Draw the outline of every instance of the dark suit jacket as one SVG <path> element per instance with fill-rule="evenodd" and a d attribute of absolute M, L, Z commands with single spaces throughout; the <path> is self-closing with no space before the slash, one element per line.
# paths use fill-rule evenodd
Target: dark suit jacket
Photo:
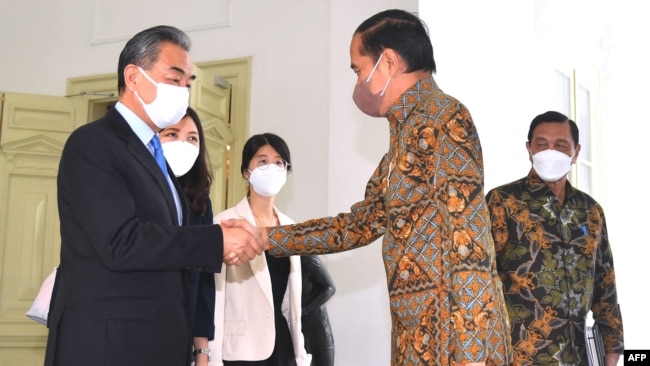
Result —
<path fill-rule="evenodd" d="M 56 303 L 50 316 L 45 365 L 69 366 L 82 365 L 140 366 L 144 365 L 175 366 L 188 364 L 191 339 L 186 270 L 196 269 L 217 273 L 222 266 L 223 244 L 221 228 L 215 225 L 179 227 L 173 198 L 169 186 L 150 152 L 115 109 L 111 109 L 102 119 L 76 129 L 65 144 L 58 172 L 58 202 L 61 236 L 61 274 Z M 188 215 L 183 201 L 185 224 Z M 181 192 L 175 179 L 177 191 Z"/>
<path fill-rule="evenodd" d="M 210 340 L 213 340 L 215 332 L 215 324 L 214 320 L 216 291 L 214 274 L 209 272 L 193 270 L 189 272 L 190 286 L 191 319 L 193 319 L 192 332 L 192 337 L 206 337 Z M 213 222 L 213 213 L 210 199 L 206 197 L 206 211 L 200 216 L 189 210 L 189 225 L 211 225 Z"/>

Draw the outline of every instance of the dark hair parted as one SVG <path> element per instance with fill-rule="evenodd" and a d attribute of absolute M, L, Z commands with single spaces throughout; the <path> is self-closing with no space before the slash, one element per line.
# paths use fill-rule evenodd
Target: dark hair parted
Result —
<path fill-rule="evenodd" d="M 528 142 L 531 142 L 535 128 L 542 123 L 561 123 L 568 122 L 570 127 L 571 134 L 574 142 L 574 146 L 577 146 L 579 143 L 579 131 L 577 126 L 575 122 L 563 114 L 559 112 L 553 111 L 548 111 L 535 117 L 532 121 L 529 128 L 528 135 Z"/>
<path fill-rule="evenodd" d="M 420 18 L 413 14 L 403 10 L 393 9 L 383 11 L 372 16 L 366 20 L 356 29 L 355 34 L 360 34 L 362 43 L 360 51 L 361 55 L 369 55 L 376 62 L 383 50 L 389 48 L 395 50 L 407 63 L 406 73 L 417 71 L 436 72 L 436 67 L 434 58 L 433 49 L 426 25 Z"/>
<path fill-rule="evenodd" d="M 127 65 L 132 64 L 139 66 L 145 70 L 149 70 L 158 59 L 161 51 L 161 47 L 164 42 L 169 42 L 180 47 L 189 52 L 191 47 L 191 41 L 188 35 L 179 29 L 172 26 L 160 25 L 139 32 L 128 41 L 120 54 L 118 64 L 118 92 L 120 93 L 125 89 L 124 70 Z"/>
<path fill-rule="evenodd" d="M 199 216 L 203 215 L 206 209 L 206 198 L 209 196 L 210 188 L 213 178 L 209 164 L 203 128 L 198 115 L 191 107 L 188 107 L 186 114 L 183 118 L 188 117 L 192 119 L 196 125 L 199 136 L 199 154 L 195 162 L 189 171 L 184 175 L 178 178 L 179 182 L 182 187 L 188 202 L 190 210 Z"/>
<path fill-rule="evenodd" d="M 289 164 L 287 167 L 287 171 L 291 171 L 292 169 L 289 147 L 282 138 L 272 133 L 264 133 L 251 136 L 246 142 L 243 148 L 242 154 L 241 173 L 243 174 L 247 169 L 252 159 L 258 151 L 258 150 L 264 146 L 269 145 L 278 152 L 281 157 Z"/>

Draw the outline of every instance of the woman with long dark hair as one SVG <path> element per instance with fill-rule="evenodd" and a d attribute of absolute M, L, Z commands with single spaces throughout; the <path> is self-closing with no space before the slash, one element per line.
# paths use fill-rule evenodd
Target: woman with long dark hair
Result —
<path fill-rule="evenodd" d="M 198 114 L 192 108 L 188 108 L 186 114 L 179 123 L 162 130 L 159 134 L 164 154 L 168 164 L 178 179 L 186 198 L 189 208 L 189 225 L 211 225 L 213 220 L 213 213 L 209 193 L 212 180 L 202 126 Z M 190 304 L 195 366 L 208 365 L 210 353 L 208 346 L 208 341 L 213 339 L 214 331 L 215 285 L 213 272 L 188 271 Z"/>

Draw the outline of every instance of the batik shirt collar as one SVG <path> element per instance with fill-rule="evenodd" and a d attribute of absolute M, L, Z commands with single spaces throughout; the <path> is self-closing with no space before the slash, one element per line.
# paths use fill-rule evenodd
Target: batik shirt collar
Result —
<path fill-rule="evenodd" d="M 386 116 L 389 121 L 399 123 L 405 121 L 411 113 L 421 102 L 426 101 L 433 92 L 439 89 L 433 77 L 430 77 L 421 79 L 403 93 L 388 110 Z"/>
<path fill-rule="evenodd" d="M 433 77 L 433 76 L 421 79 L 403 93 L 392 105 L 387 112 L 386 117 L 389 121 L 390 137 L 390 147 L 396 146 L 399 126 L 403 124 L 408 118 L 418 105 L 427 101 L 432 93 L 439 89 Z"/>
<path fill-rule="evenodd" d="M 554 194 L 546 184 L 537 174 L 532 167 L 526 179 L 526 186 L 531 195 L 536 198 L 548 195 L 554 196 Z M 570 183 L 567 178 L 566 183 L 565 192 L 565 202 L 572 198 L 574 194 L 574 189 Z"/>

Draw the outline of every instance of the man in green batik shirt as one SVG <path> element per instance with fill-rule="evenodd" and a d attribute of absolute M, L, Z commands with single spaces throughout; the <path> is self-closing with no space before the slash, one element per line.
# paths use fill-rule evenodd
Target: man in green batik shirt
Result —
<path fill-rule="evenodd" d="M 533 166 L 527 177 L 489 191 L 487 196 L 497 257 L 497 268 L 503 284 L 510 321 L 516 365 L 588 365 L 584 332 L 587 313 L 591 310 L 596 323 L 603 334 L 607 366 L 614 366 L 624 350 L 622 316 L 618 305 L 612 253 L 608 239 L 603 209 L 592 197 L 571 186 L 567 178 L 571 165 L 575 163 L 580 150 L 578 129 L 574 121 L 560 113 L 549 111 L 534 118 L 530 126 L 526 146 Z"/>

